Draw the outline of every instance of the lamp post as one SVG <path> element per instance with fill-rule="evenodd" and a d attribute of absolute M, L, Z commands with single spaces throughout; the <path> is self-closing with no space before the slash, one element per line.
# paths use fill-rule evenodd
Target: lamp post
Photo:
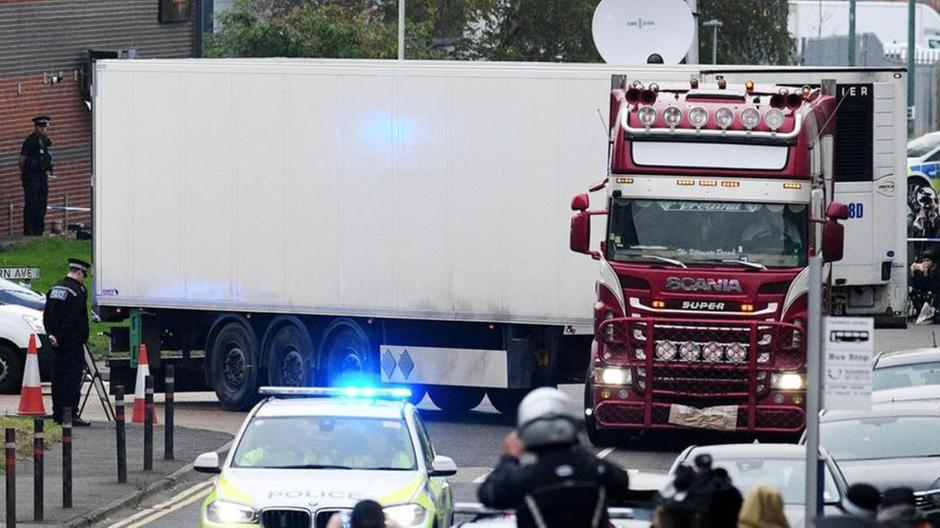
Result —
<path fill-rule="evenodd" d="M 405 57 L 405 4 L 406 0 L 399 0 L 398 5 L 398 60 L 403 61 Z"/>
<path fill-rule="evenodd" d="M 717 19 L 711 19 L 703 23 L 703 26 L 712 28 L 713 35 L 712 36 L 712 64 L 717 64 L 717 52 L 718 32 L 719 28 L 723 25 L 721 21 Z"/>

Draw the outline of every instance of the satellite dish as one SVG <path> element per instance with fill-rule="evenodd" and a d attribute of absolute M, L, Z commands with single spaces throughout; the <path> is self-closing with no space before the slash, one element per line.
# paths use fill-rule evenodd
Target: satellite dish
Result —
<path fill-rule="evenodd" d="M 695 22 L 691 11 L 685 0 L 602 0 L 595 10 L 592 23 L 592 33 L 595 46 L 606 63 L 629 65 L 646 64 L 651 54 L 659 54 L 665 64 L 677 64 L 688 54 L 694 34 Z"/>

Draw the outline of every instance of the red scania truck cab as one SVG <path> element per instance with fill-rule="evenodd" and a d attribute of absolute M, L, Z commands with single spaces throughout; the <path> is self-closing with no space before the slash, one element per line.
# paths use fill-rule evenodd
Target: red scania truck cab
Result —
<path fill-rule="evenodd" d="M 721 80 L 706 86 L 695 79 L 680 86 L 634 81 L 612 90 L 610 101 L 610 162 L 608 179 L 591 191 L 606 190 L 607 209 L 589 211 L 589 194 L 576 195 L 572 203 L 571 250 L 592 255 L 599 262 L 593 351 L 585 386 L 585 414 L 589 435 L 595 444 L 607 443 L 624 431 L 690 427 L 739 432 L 796 434 L 804 428 L 808 259 L 815 246 L 813 218 L 821 218 L 829 194 L 836 99 L 810 86 L 730 85 Z M 606 215 L 606 232 L 598 252 L 590 247 L 591 217 Z"/>

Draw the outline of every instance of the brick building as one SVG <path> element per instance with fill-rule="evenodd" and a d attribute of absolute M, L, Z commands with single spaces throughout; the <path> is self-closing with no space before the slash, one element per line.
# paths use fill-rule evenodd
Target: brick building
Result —
<path fill-rule="evenodd" d="M 91 112 L 82 93 L 90 70 L 89 50 L 129 50 L 141 59 L 191 57 L 198 48 L 193 29 L 196 16 L 193 0 L 0 0 L 0 153 L 0 237 L 22 234 L 22 213 L 23 195 L 17 164 L 21 143 L 32 130 L 31 117 L 45 113 L 53 118 L 50 134 L 57 178 L 49 181 L 49 206 L 63 205 L 67 197 L 70 206 L 89 207 L 91 198 Z M 88 213 L 69 213 L 69 222 L 90 222 Z M 47 231 L 53 221 L 63 218 L 63 213 L 47 213 Z"/>

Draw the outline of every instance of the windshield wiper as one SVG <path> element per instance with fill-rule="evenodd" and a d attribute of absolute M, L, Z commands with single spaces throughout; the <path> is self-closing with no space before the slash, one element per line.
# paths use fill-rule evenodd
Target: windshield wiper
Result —
<path fill-rule="evenodd" d="M 641 258 L 652 259 L 667 263 L 681 268 L 687 268 L 688 266 L 681 261 L 674 259 L 669 258 L 656 255 L 648 255 L 642 254 L 638 256 Z"/>
<path fill-rule="evenodd" d="M 754 262 L 745 261 L 736 259 L 700 259 L 699 262 L 727 263 L 732 264 L 737 264 L 754 269 L 761 270 L 767 270 L 768 268 L 764 265 L 760 263 Z"/>
<path fill-rule="evenodd" d="M 336 469 L 349 470 L 354 469 L 350 466 L 336 465 L 308 464 L 300 464 L 298 465 L 274 466 L 267 467 L 267 469 Z"/>

